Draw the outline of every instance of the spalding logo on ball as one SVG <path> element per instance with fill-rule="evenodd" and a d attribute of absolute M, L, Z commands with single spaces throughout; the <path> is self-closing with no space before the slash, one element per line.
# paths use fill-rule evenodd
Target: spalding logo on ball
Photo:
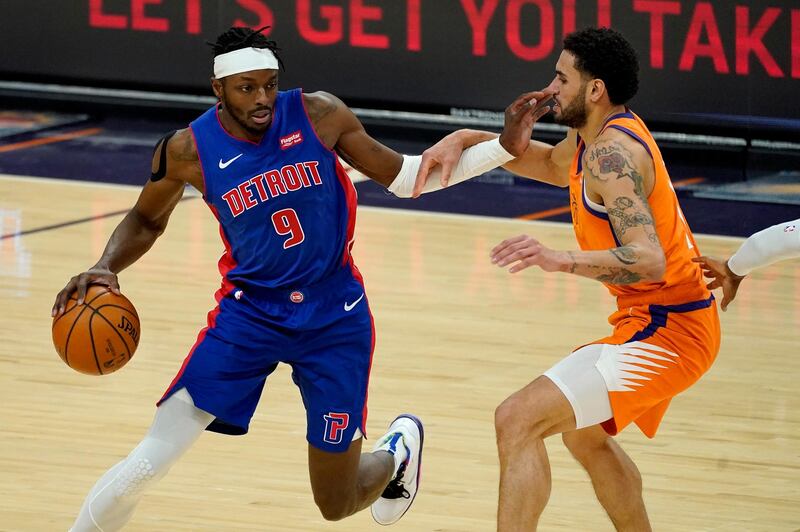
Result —
<path fill-rule="evenodd" d="M 68 301 L 64 312 L 53 320 L 52 329 L 53 342 L 59 355 L 68 366 L 79 372 L 92 375 L 103 375 L 111 373 L 123 367 L 132 357 L 138 345 L 141 333 L 138 313 L 126 296 L 113 294 L 107 286 L 93 285 L 88 288 L 83 305 L 77 305 L 77 294 L 73 293 Z"/>

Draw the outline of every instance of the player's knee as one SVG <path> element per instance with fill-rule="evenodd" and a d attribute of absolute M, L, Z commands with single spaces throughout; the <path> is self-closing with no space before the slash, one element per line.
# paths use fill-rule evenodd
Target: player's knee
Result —
<path fill-rule="evenodd" d="M 495 429 L 498 447 L 501 451 L 510 450 L 529 441 L 531 437 L 539 437 L 543 433 L 541 425 L 537 420 L 536 412 L 529 412 L 524 403 L 512 395 L 501 403 L 495 410 Z"/>
<path fill-rule="evenodd" d="M 340 493 L 321 495 L 315 494 L 315 502 L 323 518 L 328 521 L 338 521 L 343 519 L 354 513 L 354 508 L 355 504 L 354 497 L 347 493 L 340 492 Z"/>
<path fill-rule="evenodd" d="M 604 442 L 599 442 L 586 437 L 579 432 L 575 431 L 571 432 L 566 432 L 562 434 L 562 440 L 565 446 L 577 461 L 582 464 L 590 461 L 593 454 L 602 449 Z"/>
<path fill-rule="evenodd" d="M 159 469 L 146 457 L 137 457 L 128 461 L 124 467 L 113 481 L 114 494 L 116 498 L 121 499 L 137 498 L 147 489 L 154 484 L 167 473 Z"/>

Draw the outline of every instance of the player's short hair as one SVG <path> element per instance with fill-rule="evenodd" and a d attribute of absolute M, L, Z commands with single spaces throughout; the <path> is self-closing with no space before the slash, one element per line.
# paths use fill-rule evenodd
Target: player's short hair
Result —
<path fill-rule="evenodd" d="M 605 84 L 611 103 L 615 105 L 621 105 L 626 103 L 637 93 L 639 85 L 638 75 L 639 67 L 637 55 L 631 44 L 618 32 L 609 28 L 586 28 L 571 33 L 565 37 L 563 48 L 575 56 L 575 67 L 583 73 L 593 78 L 601 79 Z"/>
<path fill-rule="evenodd" d="M 275 41 L 267 39 L 261 32 L 266 29 L 270 28 L 270 26 L 266 26 L 256 30 L 245 27 L 232 27 L 223 33 L 219 35 L 214 43 L 207 43 L 213 47 L 214 57 L 241 49 L 250 48 L 269 49 L 275 56 L 282 70 L 284 65 L 278 54 L 280 49 Z"/>

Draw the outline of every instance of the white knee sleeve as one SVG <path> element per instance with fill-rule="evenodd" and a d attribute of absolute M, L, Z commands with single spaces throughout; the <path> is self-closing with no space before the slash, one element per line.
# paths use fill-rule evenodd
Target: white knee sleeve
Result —
<path fill-rule="evenodd" d="M 174 463 L 188 450 L 214 418 L 211 414 L 196 408 L 188 392 L 183 388 L 158 407 L 152 427 L 137 447 L 122 461 L 105 473 L 92 489 L 85 501 L 71 532 L 107 532 L 119 530 L 130 519 L 143 492 L 166 474 Z"/>

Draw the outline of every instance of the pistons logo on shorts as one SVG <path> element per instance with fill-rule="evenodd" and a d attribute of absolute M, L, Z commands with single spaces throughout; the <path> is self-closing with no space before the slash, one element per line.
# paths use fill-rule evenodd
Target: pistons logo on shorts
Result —
<path fill-rule="evenodd" d="M 337 413 L 331 412 L 323 416 L 326 423 L 325 432 L 323 439 L 325 442 L 335 444 L 341 443 L 343 434 L 349 424 L 349 413 Z"/>
<path fill-rule="evenodd" d="M 289 298 L 291 302 L 296 303 L 300 303 L 304 300 L 304 296 L 302 292 L 297 291 L 293 291 L 290 295 Z"/>

